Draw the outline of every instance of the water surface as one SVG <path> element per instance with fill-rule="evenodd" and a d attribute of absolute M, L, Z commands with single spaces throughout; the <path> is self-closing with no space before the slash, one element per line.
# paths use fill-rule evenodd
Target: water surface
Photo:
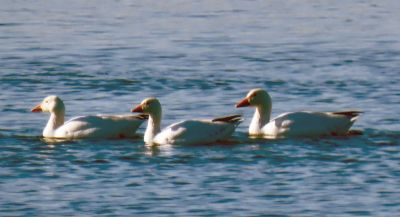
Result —
<path fill-rule="evenodd" d="M 2 92 L 0 96 L 0 215 L 58 216 L 65 215 L 150 216 L 233 216 L 392 216 L 400 211 L 399 187 L 400 179 L 399 117 L 400 105 L 400 32 L 398 26 L 400 4 L 396 1 L 244 1 L 150 1 L 75 1 L 61 2 L 4 0 L 0 9 L 0 85 Z M 189 147 L 176 146 L 146 147 L 141 139 L 74 141 L 54 144 L 41 140 L 40 135 L 49 115 L 29 113 L 30 109 L 49 94 L 58 94 L 66 103 L 67 117 L 100 113 L 107 114 L 129 114 L 130 109 L 145 97 L 154 96 L 159 97 L 164 109 L 163 126 L 188 118 L 207 118 L 234 113 L 242 113 L 245 119 L 229 143 Z M 269 90 L 273 100 L 273 116 L 287 111 L 360 109 L 365 112 L 352 128 L 364 131 L 364 135 L 347 137 L 273 140 L 248 140 L 246 133 L 253 111 L 249 109 L 235 109 L 233 105 L 255 86 Z M 139 129 L 139 134 L 143 134 L 144 126 Z"/>

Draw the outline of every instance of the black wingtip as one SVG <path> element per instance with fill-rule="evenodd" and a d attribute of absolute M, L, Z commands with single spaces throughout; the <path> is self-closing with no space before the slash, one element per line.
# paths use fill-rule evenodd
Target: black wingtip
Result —
<path fill-rule="evenodd" d="M 224 122 L 231 123 L 238 122 L 243 120 L 242 117 L 242 115 L 231 115 L 229 116 L 219 117 L 212 120 L 212 122 Z"/>
<path fill-rule="evenodd" d="M 355 117 L 359 116 L 362 112 L 363 113 L 362 111 L 354 110 L 352 111 L 345 111 L 337 112 L 333 112 L 333 114 L 340 115 L 344 115 L 350 117 Z"/>
<path fill-rule="evenodd" d="M 150 117 L 149 116 L 148 114 L 140 114 L 135 116 L 137 117 L 137 118 L 141 120 L 146 120 Z"/>

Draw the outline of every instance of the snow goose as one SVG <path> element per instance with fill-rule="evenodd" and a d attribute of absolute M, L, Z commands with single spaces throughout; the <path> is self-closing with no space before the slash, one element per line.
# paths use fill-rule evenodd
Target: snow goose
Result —
<path fill-rule="evenodd" d="M 38 105 L 31 110 L 33 112 L 50 112 L 50 118 L 46 126 L 43 131 L 43 137 L 48 138 L 71 139 L 94 138 L 118 138 L 133 137 L 138 127 L 147 119 L 147 115 L 140 115 L 136 116 L 132 115 L 104 115 L 82 116 L 76 117 L 64 123 L 65 107 L 63 102 L 58 96 L 48 96 Z"/>
<path fill-rule="evenodd" d="M 249 127 L 249 135 L 260 136 L 271 138 L 276 138 L 298 136 L 310 136 L 333 135 L 345 135 L 349 129 L 356 120 L 361 112 L 357 111 L 322 112 L 315 112 L 305 111 L 284 113 L 271 120 L 270 119 L 272 104 L 271 96 L 263 89 L 252 89 L 243 100 L 236 104 L 237 109 L 240 107 L 251 106 L 255 107 L 255 112 Z"/>
<path fill-rule="evenodd" d="M 149 116 L 148 123 L 144 136 L 144 142 L 148 144 L 158 144 L 163 145 L 168 144 L 170 145 L 175 144 L 186 145 L 207 144 L 226 139 L 231 135 L 242 120 L 241 115 L 235 115 L 217 118 L 210 120 L 187 120 L 172 124 L 161 131 L 160 127 L 162 115 L 162 109 L 159 100 L 155 98 L 147 98 L 132 110 L 132 112 L 138 112 L 150 115 Z"/>

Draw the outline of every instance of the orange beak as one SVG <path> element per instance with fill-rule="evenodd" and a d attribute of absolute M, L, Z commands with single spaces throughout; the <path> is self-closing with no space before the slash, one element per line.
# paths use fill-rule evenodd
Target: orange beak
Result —
<path fill-rule="evenodd" d="M 245 98 L 236 104 L 236 108 L 243 107 L 251 106 L 250 105 L 249 100 L 246 98 Z"/>
<path fill-rule="evenodd" d="M 40 104 L 31 109 L 31 112 L 42 112 L 42 109 Z"/>
<path fill-rule="evenodd" d="M 143 111 L 142 107 L 143 106 L 139 105 L 138 106 L 131 110 L 131 112 L 137 112 L 142 113 Z"/>

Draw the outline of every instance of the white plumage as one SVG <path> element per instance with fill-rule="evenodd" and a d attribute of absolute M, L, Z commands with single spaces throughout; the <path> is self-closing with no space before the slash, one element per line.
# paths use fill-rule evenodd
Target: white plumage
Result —
<path fill-rule="evenodd" d="M 97 138 L 118 138 L 133 137 L 137 129 L 148 117 L 144 115 L 133 116 L 135 115 L 103 115 L 81 116 L 73 118 L 64 123 L 65 108 L 64 104 L 60 98 L 56 96 L 48 96 L 38 105 L 32 109 L 32 112 L 49 112 L 50 116 L 49 120 L 43 131 L 43 136 L 47 138 L 70 139 Z"/>
<path fill-rule="evenodd" d="M 146 143 L 165 144 L 179 144 L 184 145 L 207 144 L 226 139 L 231 135 L 242 120 L 240 115 L 235 115 L 213 119 L 214 120 L 187 120 L 172 124 L 161 131 L 160 128 L 161 118 L 162 114 L 161 105 L 156 98 L 149 98 L 142 101 L 143 102 L 131 111 L 136 112 L 142 112 L 149 115 L 148 125 L 144 136 L 144 140 Z"/>
<path fill-rule="evenodd" d="M 300 136 L 310 136 L 333 135 L 345 135 L 358 117 L 361 112 L 359 111 L 324 112 L 315 112 L 305 111 L 284 113 L 271 120 L 270 119 L 272 104 L 271 98 L 265 90 L 259 89 L 253 89 L 248 93 L 246 97 L 237 104 L 236 107 L 253 106 L 257 109 L 256 110 L 250 125 L 249 128 L 249 135 L 262 136 L 273 138 Z"/>

